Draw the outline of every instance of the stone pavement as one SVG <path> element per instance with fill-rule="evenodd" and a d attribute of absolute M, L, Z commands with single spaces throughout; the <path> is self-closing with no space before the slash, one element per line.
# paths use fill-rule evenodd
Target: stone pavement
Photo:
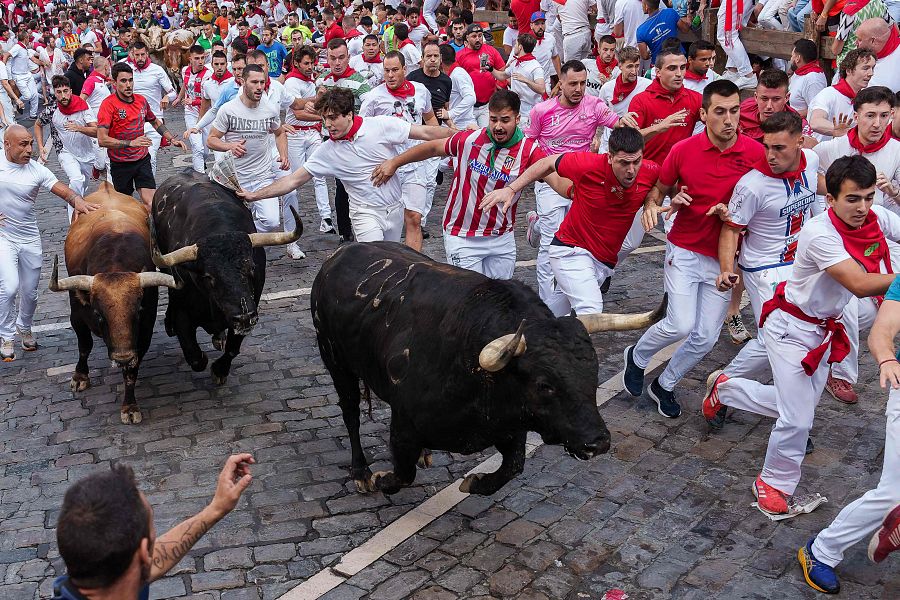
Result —
<path fill-rule="evenodd" d="M 52 578 L 64 571 L 55 546 L 54 526 L 64 491 L 73 482 L 118 460 L 132 465 L 155 511 L 157 532 L 198 511 L 210 498 L 221 463 L 231 452 L 250 451 L 255 455 L 254 481 L 236 510 L 213 529 L 167 577 L 151 586 L 151 597 L 234 600 L 276 598 L 323 569 L 446 486 L 492 453 L 464 457 L 436 451 L 434 467 L 419 472 L 415 485 L 391 497 L 358 494 L 348 478 L 349 448 L 335 393 L 316 349 L 306 294 L 298 292 L 263 303 L 259 324 L 246 340 L 226 385 L 214 387 L 208 373 L 193 373 L 185 364 L 175 339 L 166 337 L 160 318 L 138 380 L 137 395 L 146 417 L 141 425 L 121 425 L 118 414 L 122 384 L 120 371 L 110 368 L 102 343 L 97 344 L 90 361 L 93 387 L 73 395 L 67 385 L 78 353 L 65 295 L 46 290 L 53 253 L 62 253 L 66 212 L 58 199 L 43 194 L 38 202 L 45 253 L 38 312 L 40 350 L 0 367 L 0 599 L 47 598 Z M 760 467 L 772 420 L 737 412 L 721 433 L 710 433 L 698 412 L 705 375 L 729 361 L 736 349 L 725 337 L 680 387 L 684 415 L 672 421 L 659 416 L 652 401 L 616 393 L 600 410 L 614 436 L 610 454 L 581 463 L 552 446 L 541 446 L 526 462 L 525 473 L 491 498 L 470 497 L 323 597 L 331 600 L 368 597 L 377 600 L 512 597 L 527 599 L 600 599 L 608 590 L 621 589 L 631 598 L 812 598 L 796 563 L 796 548 L 832 519 L 842 506 L 876 483 L 882 460 L 886 395 L 878 388 L 870 356 L 863 354 L 859 405 L 846 406 L 824 396 L 813 432 L 817 451 L 806 460 L 801 491 L 818 491 L 830 499 L 819 511 L 775 524 L 750 507 L 750 486 Z M 311 189 L 302 190 L 305 261 L 287 260 L 280 249 L 270 249 L 265 294 L 309 287 L 320 265 L 337 244 L 336 236 L 319 234 Z M 650 251 L 630 258 L 618 272 L 607 300 L 612 312 L 647 310 L 660 300 L 662 284 L 660 241 L 648 236 L 643 245 Z M 881 565 L 870 564 L 860 543 L 840 567 L 845 599 L 900 598 L 900 561 L 896 556 Z M 371 420 L 363 416 L 363 442 L 376 469 L 387 466 L 388 408 L 376 400 Z M 638 337 L 637 331 L 594 336 L 604 382 L 620 370 L 622 349 Z M 534 285 L 534 252 L 520 238 L 517 277 Z M 168 149 L 160 157 L 162 180 L 190 161 Z M 429 230 L 436 235 L 447 186 L 439 187 Z M 425 253 L 443 261 L 443 245 L 437 236 L 426 242 Z M 174 131 L 183 129 L 179 110 L 166 114 Z M 527 193 L 522 211 L 533 205 L 533 194 Z M 200 335 L 203 348 L 212 351 L 208 336 Z"/>

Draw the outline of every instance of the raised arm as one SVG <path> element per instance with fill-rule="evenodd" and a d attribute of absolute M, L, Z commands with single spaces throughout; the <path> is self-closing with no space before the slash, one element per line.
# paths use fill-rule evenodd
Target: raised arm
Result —
<path fill-rule="evenodd" d="M 545 157 L 537 161 L 511 182 L 500 189 L 496 189 L 485 196 L 479 204 L 480 210 L 487 210 L 498 204 L 502 204 L 501 210 L 505 212 L 509 209 L 516 195 L 522 191 L 526 186 L 555 172 L 557 161 L 564 155 L 558 154 Z"/>

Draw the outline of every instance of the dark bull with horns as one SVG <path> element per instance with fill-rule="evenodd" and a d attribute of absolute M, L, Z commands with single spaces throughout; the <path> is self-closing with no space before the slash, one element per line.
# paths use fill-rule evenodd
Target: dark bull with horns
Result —
<path fill-rule="evenodd" d="M 595 314 L 555 318 L 533 290 L 520 282 L 493 280 L 478 273 L 434 261 L 398 243 L 375 242 L 343 245 L 324 263 L 311 288 L 311 310 L 321 356 L 333 379 L 350 438 L 352 454 L 351 474 L 359 490 L 393 493 L 414 481 L 418 459 L 425 448 L 470 454 L 494 445 L 502 455 L 502 464 L 495 473 L 469 475 L 460 486 L 461 491 L 489 496 L 523 471 L 527 431 L 537 431 L 546 443 L 562 445 L 571 456 L 585 460 L 608 451 L 611 437 L 596 407 L 597 357 L 588 333 L 645 328 L 665 315 L 665 299 L 656 311 L 635 315 Z M 390 443 L 394 471 L 372 475 L 360 443 L 360 380 L 391 407 Z"/>

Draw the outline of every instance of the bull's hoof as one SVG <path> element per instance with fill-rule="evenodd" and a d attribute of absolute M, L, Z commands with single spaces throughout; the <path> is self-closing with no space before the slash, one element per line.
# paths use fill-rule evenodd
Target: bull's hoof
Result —
<path fill-rule="evenodd" d="M 474 473 L 466 476 L 461 484 L 460 483 L 459 490 L 464 493 L 478 494 L 477 487 L 478 489 L 480 480 L 486 475 L 483 473 Z"/>
<path fill-rule="evenodd" d="M 231 367 L 228 366 L 223 367 L 218 360 L 213 362 L 211 369 L 211 374 L 214 385 L 225 385 Z"/>
<path fill-rule="evenodd" d="M 423 469 L 431 467 L 433 463 L 433 459 L 431 451 L 427 449 L 423 449 L 417 462 L 417 468 Z"/>
<path fill-rule="evenodd" d="M 122 424 L 138 424 L 142 422 L 142 414 L 139 407 L 135 404 L 133 405 L 123 405 L 121 408 L 120 417 Z"/>
<path fill-rule="evenodd" d="M 227 339 L 228 330 L 226 329 L 212 337 L 212 344 L 215 349 L 219 351 L 223 351 L 225 347 Z"/>
<path fill-rule="evenodd" d="M 73 392 L 80 392 L 86 390 L 90 385 L 90 380 L 88 375 L 86 374 L 75 373 L 72 378 L 70 382 L 70 390 Z"/>
<path fill-rule="evenodd" d="M 372 475 L 369 481 L 369 485 L 375 490 L 381 491 L 383 494 L 388 495 L 396 493 L 405 485 L 393 471 L 378 471 Z"/>
<path fill-rule="evenodd" d="M 205 370 L 208 364 L 208 358 L 205 352 L 201 352 L 199 359 L 193 362 L 189 363 L 193 371 L 197 372 L 201 372 Z"/>

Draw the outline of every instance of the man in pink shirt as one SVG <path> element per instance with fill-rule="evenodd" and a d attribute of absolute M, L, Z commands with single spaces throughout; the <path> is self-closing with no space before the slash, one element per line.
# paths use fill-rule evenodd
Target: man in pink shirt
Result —
<path fill-rule="evenodd" d="M 546 154 L 551 155 L 573 152 L 589 152 L 598 128 L 626 126 L 638 128 L 632 112 L 620 118 L 600 97 L 585 95 L 587 72 L 583 62 L 574 59 L 563 64 L 560 71 L 560 95 L 538 104 L 532 109 L 530 125 L 524 131 L 526 136 L 535 139 Z M 528 229 L 527 240 L 534 248 L 539 234 L 540 244 L 537 260 L 537 278 L 540 297 L 555 314 L 567 311 L 568 302 L 563 294 L 555 289 L 548 251 L 550 244 L 571 204 L 571 200 L 558 194 L 544 182 L 538 181 L 535 185 L 537 212 L 532 211 L 527 214 Z"/>

